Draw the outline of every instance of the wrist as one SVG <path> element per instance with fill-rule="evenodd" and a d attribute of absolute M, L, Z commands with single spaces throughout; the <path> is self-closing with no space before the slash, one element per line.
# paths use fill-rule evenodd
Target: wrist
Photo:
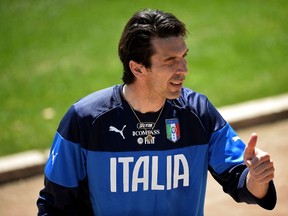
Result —
<path fill-rule="evenodd" d="M 255 179 L 251 176 L 250 171 L 249 171 L 246 178 L 246 186 L 249 192 L 255 196 L 256 198 L 261 199 L 266 195 L 269 188 L 269 183 L 260 183 L 255 180 L 257 179 Z"/>

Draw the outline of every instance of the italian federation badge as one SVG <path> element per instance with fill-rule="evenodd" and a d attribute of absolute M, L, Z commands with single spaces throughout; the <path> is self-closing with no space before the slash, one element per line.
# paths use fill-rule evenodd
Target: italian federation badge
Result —
<path fill-rule="evenodd" d="M 180 137 L 180 127 L 178 118 L 175 118 L 171 119 L 166 119 L 166 133 L 167 139 L 175 143 L 176 142 L 177 142 Z"/>

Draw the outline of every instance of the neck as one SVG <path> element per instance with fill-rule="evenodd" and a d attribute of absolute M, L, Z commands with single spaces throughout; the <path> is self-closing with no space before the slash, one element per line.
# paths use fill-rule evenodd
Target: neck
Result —
<path fill-rule="evenodd" d="M 129 85 L 124 85 L 123 88 L 123 93 L 124 97 L 131 107 L 139 112 L 143 113 L 152 112 L 156 112 L 160 110 L 163 106 L 165 103 L 166 99 L 164 98 L 153 98 L 146 94 L 143 90 L 139 89 L 138 89 L 136 85 L 131 84 Z"/>

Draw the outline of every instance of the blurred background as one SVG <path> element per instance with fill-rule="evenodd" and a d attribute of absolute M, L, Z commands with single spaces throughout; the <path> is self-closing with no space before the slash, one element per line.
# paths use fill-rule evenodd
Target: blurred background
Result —
<path fill-rule="evenodd" d="M 114 0 L 105 1 L 101 0 L 0 0 L 0 156 L 32 149 L 45 149 L 49 148 L 60 120 L 70 106 L 80 98 L 92 92 L 121 82 L 122 68 L 117 52 L 118 42 L 125 24 L 134 12 L 145 8 L 160 9 L 172 13 L 185 23 L 190 33 L 187 38 L 187 44 L 190 49 L 188 59 L 189 74 L 186 80 L 186 86 L 207 95 L 214 105 L 218 107 L 288 92 L 288 41 L 288 1 L 282 0 L 252 0 L 248 1 L 238 0 L 201 0 L 168 0 L 164 1 L 152 0 L 136 0 L 132 1 Z"/>

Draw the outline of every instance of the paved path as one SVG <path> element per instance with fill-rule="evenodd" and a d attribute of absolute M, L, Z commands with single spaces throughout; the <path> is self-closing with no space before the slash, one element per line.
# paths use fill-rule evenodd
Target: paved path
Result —
<path fill-rule="evenodd" d="M 288 216 L 288 189 L 287 185 L 288 173 L 288 119 L 268 124 L 251 128 L 247 128 L 237 131 L 240 136 L 243 140 L 247 141 L 252 132 L 256 132 L 259 134 L 258 147 L 270 153 L 274 161 L 276 169 L 275 183 L 278 193 L 278 202 L 276 208 L 272 211 L 263 210 L 256 206 L 235 203 L 229 196 L 223 193 L 221 187 L 209 176 L 208 182 L 207 195 L 205 209 L 205 216 L 244 216 Z M 43 182 L 43 176 L 36 176 L 31 178 L 7 184 L 0 185 L 0 216 L 27 216 L 36 215 L 37 211 L 35 203 L 40 189 L 42 188 Z"/>

